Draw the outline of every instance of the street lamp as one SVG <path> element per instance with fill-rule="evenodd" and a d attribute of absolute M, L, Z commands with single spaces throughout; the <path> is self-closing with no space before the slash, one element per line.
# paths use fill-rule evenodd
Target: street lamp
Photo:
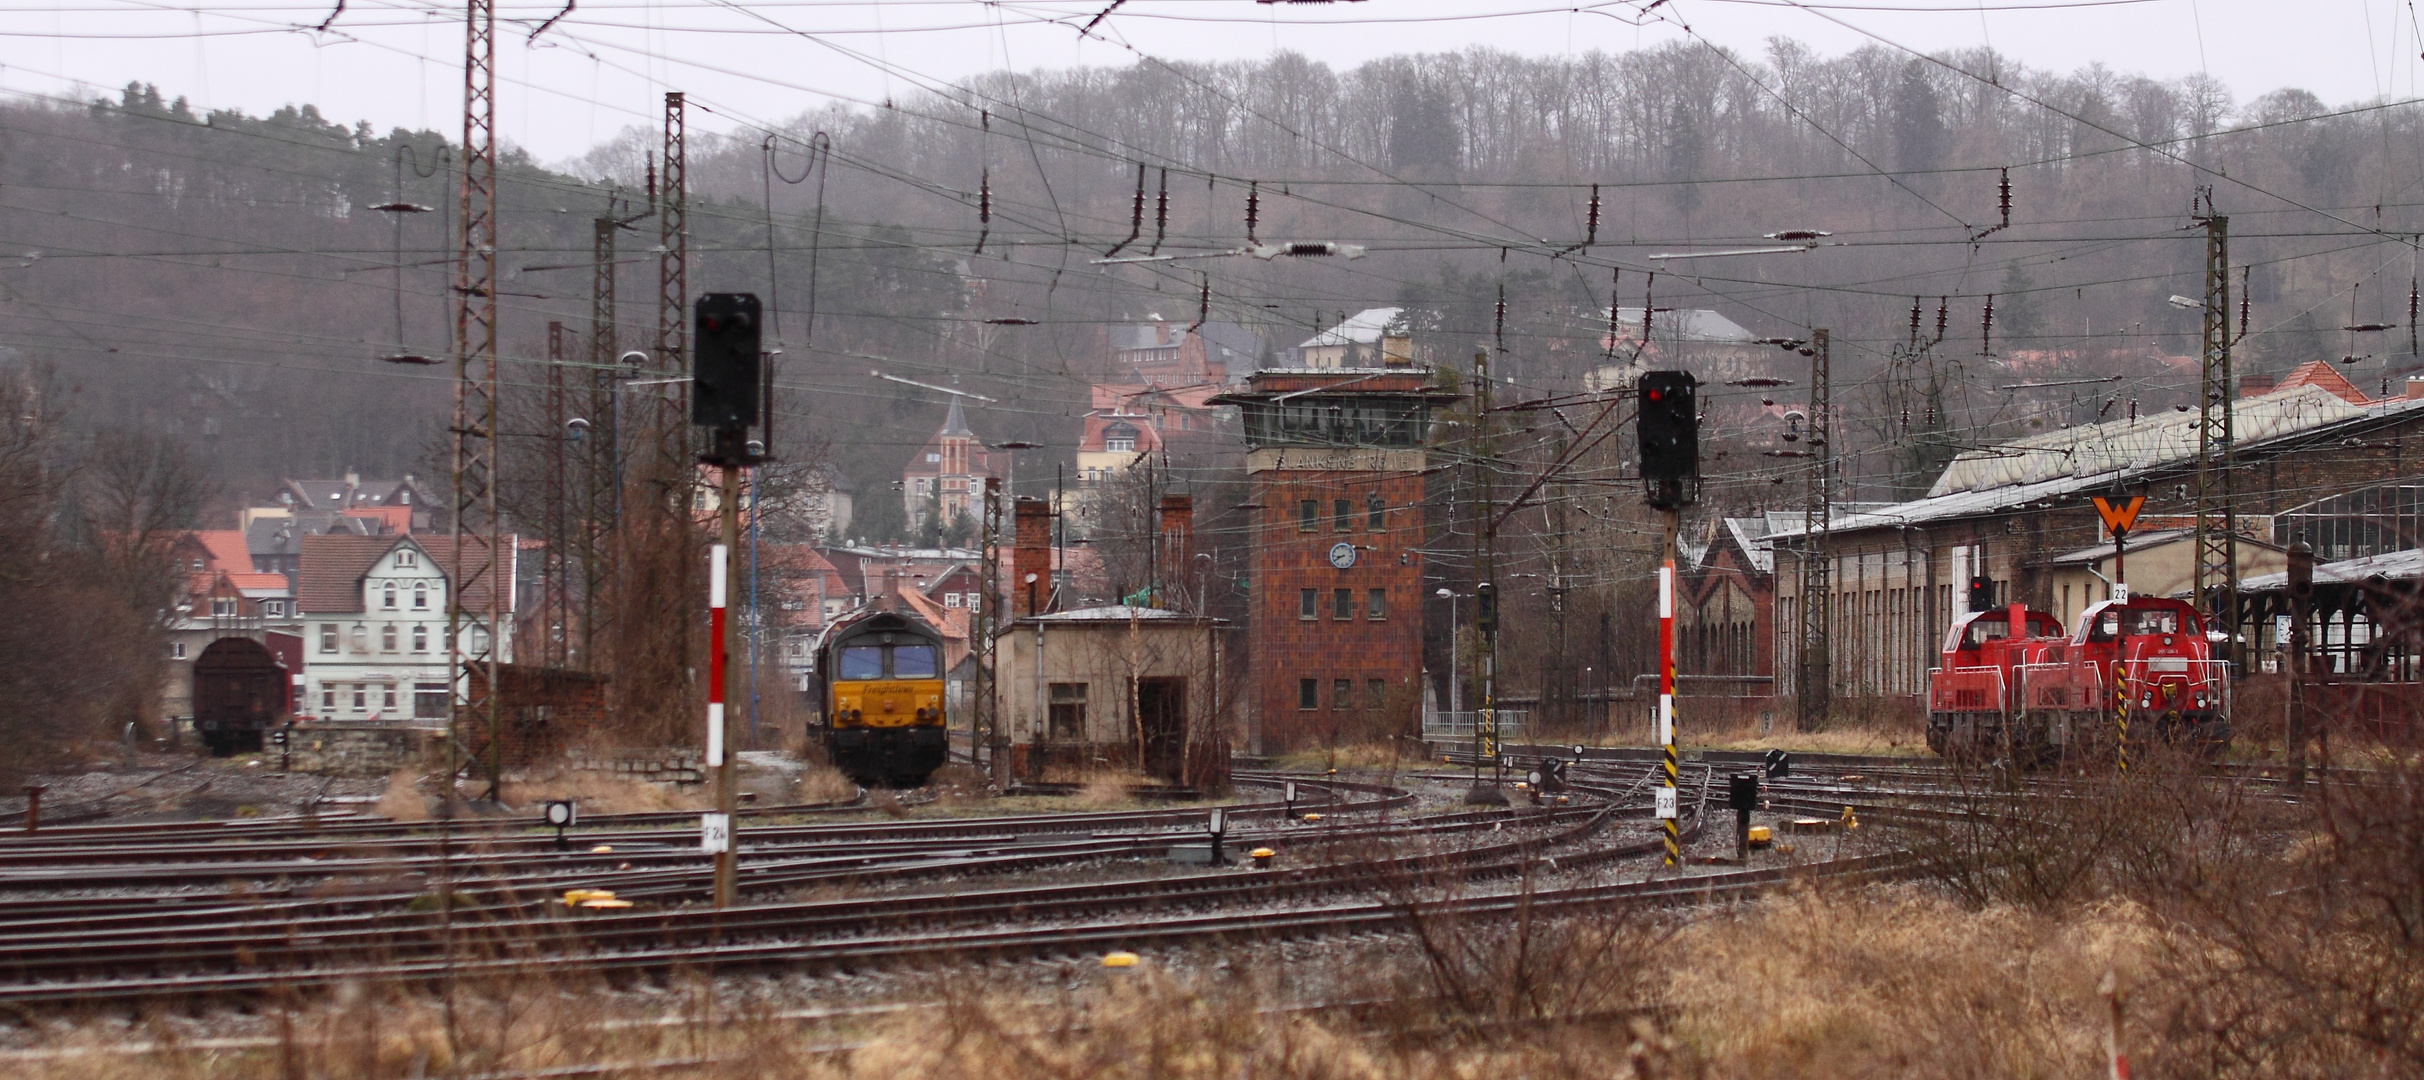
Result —
<path fill-rule="evenodd" d="M 1457 616 L 1457 601 L 1468 594 L 1461 594 L 1443 586 L 1435 591 L 1435 596 L 1449 600 L 1451 606 L 1450 635 L 1450 717 L 1461 715 L 1461 673 L 1459 664 L 1457 632 L 1460 626 Z"/>

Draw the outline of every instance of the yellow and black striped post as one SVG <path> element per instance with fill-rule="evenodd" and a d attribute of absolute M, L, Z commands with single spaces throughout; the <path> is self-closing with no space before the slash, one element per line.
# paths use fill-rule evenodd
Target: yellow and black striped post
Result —
<path fill-rule="evenodd" d="M 2126 678 L 2126 665 L 2122 662 L 2116 662 L 2113 669 L 2114 688 L 2117 763 L 2119 772 L 2126 774 L 2128 768 L 2127 745 L 2128 732 L 2127 711 L 2128 688 Z"/>

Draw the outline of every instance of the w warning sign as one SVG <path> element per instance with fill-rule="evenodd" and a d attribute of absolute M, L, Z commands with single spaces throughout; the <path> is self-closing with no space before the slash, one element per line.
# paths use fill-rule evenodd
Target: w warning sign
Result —
<path fill-rule="evenodd" d="M 2110 497 L 2093 497 L 2093 503 L 2105 526 L 2115 534 L 2125 534 L 2130 530 L 2144 503 L 2144 496 Z"/>

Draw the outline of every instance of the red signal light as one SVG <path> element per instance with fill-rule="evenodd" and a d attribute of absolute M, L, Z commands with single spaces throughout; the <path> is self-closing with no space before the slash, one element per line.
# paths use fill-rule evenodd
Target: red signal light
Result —
<path fill-rule="evenodd" d="M 1653 388 L 1646 392 L 1649 400 L 1654 401 L 1662 400 L 1664 394 L 1661 390 Z"/>

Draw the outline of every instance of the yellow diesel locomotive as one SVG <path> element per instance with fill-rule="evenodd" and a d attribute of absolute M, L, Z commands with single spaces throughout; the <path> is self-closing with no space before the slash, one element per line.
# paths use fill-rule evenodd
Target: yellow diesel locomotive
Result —
<path fill-rule="evenodd" d="M 822 699 L 822 736 L 812 729 L 810 738 L 822 742 L 833 765 L 859 785 L 911 788 L 923 785 L 947 757 L 947 738 L 942 635 L 907 611 L 868 609 L 844 617 L 827 630 L 819 644 L 816 664 Z"/>

